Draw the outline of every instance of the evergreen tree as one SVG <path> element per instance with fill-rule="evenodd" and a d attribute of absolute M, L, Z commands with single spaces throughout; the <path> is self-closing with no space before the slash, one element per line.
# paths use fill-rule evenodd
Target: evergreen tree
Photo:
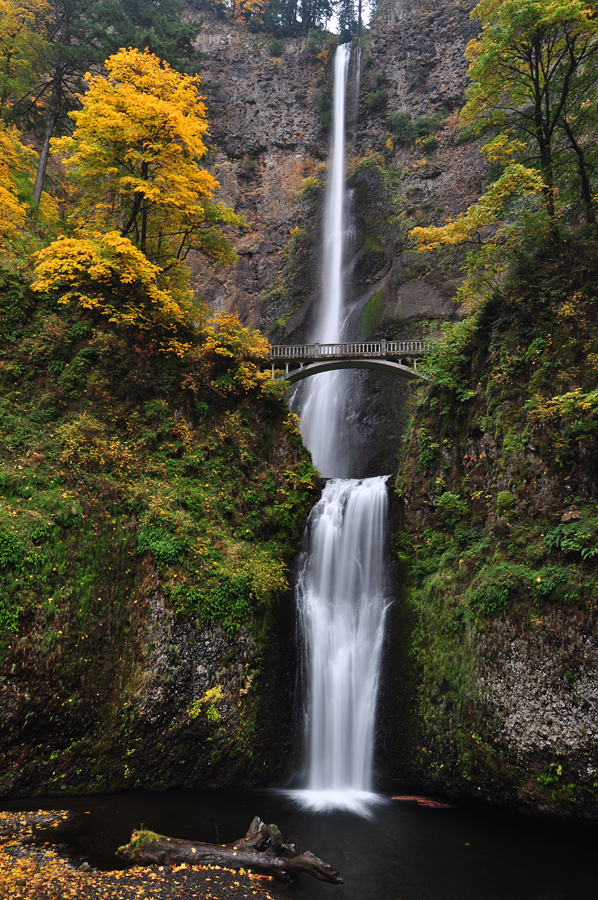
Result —
<path fill-rule="evenodd" d="M 279 31 L 283 34 L 291 34 L 295 32 L 303 32 L 311 28 L 324 26 L 331 18 L 337 4 L 334 0 L 270 0 L 262 16 L 263 28 L 270 31 Z M 347 0 L 340 0 L 345 4 Z"/>
<path fill-rule="evenodd" d="M 354 0 L 341 0 L 336 6 L 336 13 L 339 25 L 339 33 L 341 40 L 351 39 L 358 35 L 359 27 L 359 17 L 361 13 L 361 1 L 358 5 Z"/>

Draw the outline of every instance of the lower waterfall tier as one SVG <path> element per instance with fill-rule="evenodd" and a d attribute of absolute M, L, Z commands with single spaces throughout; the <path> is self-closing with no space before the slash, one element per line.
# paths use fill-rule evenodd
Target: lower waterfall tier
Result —
<path fill-rule="evenodd" d="M 300 618 L 305 647 L 308 688 L 307 738 L 309 750 L 308 804 L 314 806 L 320 802 L 312 794 L 323 792 L 324 805 L 338 805 L 334 798 L 345 793 L 360 795 L 371 790 L 375 712 L 385 614 L 388 602 L 384 559 L 387 503 L 386 477 L 361 480 L 333 480 L 328 483 L 310 518 L 298 586 Z"/>

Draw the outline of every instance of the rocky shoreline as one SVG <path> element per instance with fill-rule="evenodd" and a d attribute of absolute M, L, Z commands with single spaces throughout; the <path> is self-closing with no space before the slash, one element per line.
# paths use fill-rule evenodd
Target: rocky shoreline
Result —
<path fill-rule="evenodd" d="M 84 863 L 79 867 L 65 856 L 64 845 L 43 839 L 49 830 L 55 828 L 58 840 L 61 826 L 68 822 L 73 813 L 62 810 L 40 810 L 21 812 L 0 812 L 0 880 L 1 896 L 15 900 L 53 900 L 71 898 L 78 900 L 122 900 L 136 898 L 163 900 L 184 896 L 188 900 L 245 900 L 256 897 L 271 900 L 271 896 L 263 888 L 272 878 L 217 867 L 165 866 L 136 867 L 115 871 L 100 871 Z"/>

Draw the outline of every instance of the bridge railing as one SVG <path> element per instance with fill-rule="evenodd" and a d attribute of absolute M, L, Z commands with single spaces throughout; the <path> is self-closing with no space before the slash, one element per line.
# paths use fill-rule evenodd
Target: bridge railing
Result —
<path fill-rule="evenodd" d="M 338 358 L 354 356 L 365 357 L 382 357 L 386 358 L 390 356 L 420 355 L 430 350 L 431 342 L 422 340 L 400 341 L 375 341 L 331 343 L 315 343 L 299 345 L 273 345 L 270 349 L 270 360 L 292 360 L 330 358 Z"/>

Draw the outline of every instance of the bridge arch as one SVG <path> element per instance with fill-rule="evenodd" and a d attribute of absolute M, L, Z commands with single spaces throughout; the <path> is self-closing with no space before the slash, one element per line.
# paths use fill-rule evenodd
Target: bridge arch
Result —
<path fill-rule="evenodd" d="M 411 379 L 429 380 L 413 366 L 408 366 L 403 363 L 384 359 L 357 358 L 349 359 L 334 359 L 324 360 L 302 365 L 298 368 L 288 370 L 278 376 L 279 380 L 286 380 L 292 384 L 316 374 L 341 369 L 366 369 L 391 373 Z M 275 371 L 273 366 L 273 376 Z"/>
<path fill-rule="evenodd" d="M 417 370 L 417 359 L 430 351 L 430 342 L 426 340 L 390 341 L 384 339 L 379 341 L 364 341 L 321 344 L 317 342 L 301 345 L 271 345 L 269 359 L 272 369 L 272 377 L 294 383 L 318 373 L 350 368 L 367 369 L 388 372 L 412 379 L 429 380 Z M 284 373 L 280 372 L 284 366 Z M 276 374 L 278 368 L 280 374 Z"/>

